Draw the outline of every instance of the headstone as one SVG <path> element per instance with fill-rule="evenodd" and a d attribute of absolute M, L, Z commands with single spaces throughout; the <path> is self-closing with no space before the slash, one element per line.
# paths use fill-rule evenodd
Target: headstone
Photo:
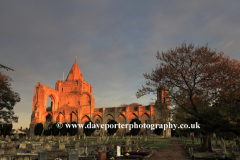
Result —
<path fill-rule="evenodd" d="M 26 148 L 31 149 L 32 149 L 32 144 L 31 143 L 27 143 L 26 146 Z"/>
<path fill-rule="evenodd" d="M 222 152 L 224 154 L 226 154 L 226 148 L 225 143 L 223 139 L 224 138 L 221 138 L 221 142 Z"/>
<path fill-rule="evenodd" d="M 43 146 L 39 145 L 37 147 L 36 145 L 34 150 L 35 152 L 39 152 L 43 151 Z"/>
<path fill-rule="evenodd" d="M 129 145 L 128 151 L 131 152 L 132 151 L 132 147 L 130 146 Z"/>
<path fill-rule="evenodd" d="M 78 148 L 74 148 L 78 151 L 79 155 L 84 155 L 85 152 L 84 147 L 76 147 Z"/>
<path fill-rule="evenodd" d="M 46 141 L 43 145 L 43 150 L 50 151 L 52 150 L 52 146 L 47 142 Z"/>
<path fill-rule="evenodd" d="M 46 151 L 42 151 L 38 153 L 38 160 L 47 160 L 47 152 Z"/>
<path fill-rule="evenodd" d="M 213 150 L 211 142 L 211 138 L 209 138 L 208 141 L 208 149 L 211 153 Z"/>
<path fill-rule="evenodd" d="M 98 160 L 106 160 L 107 158 L 107 152 L 106 151 L 102 151 L 98 153 Z"/>
<path fill-rule="evenodd" d="M 147 135 L 144 140 L 145 141 L 147 141 Z"/>
<path fill-rule="evenodd" d="M 229 149 L 229 158 L 232 158 L 233 150 L 233 146 L 234 145 L 230 144 Z"/>
<path fill-rule="evenodd" d="M 26 149 L 26 143 L 20 143 L 19 148 Z"/>
<path fill-rule="evenodd" d="M 240 144 L 238 139 L 236 139 L 236 145 L 238 145 L 239 147 Z"/>
<path fill-rule="evenodd" d="M 99 151 L 106 151 L 107 149 L 105 145 L 101 145 L 99 148 Z"/>
<path fill-rule="evenodd" d="M 213 138 L 216 138 L 216 134 L 214 132 L 213 134 Z"/>
<path fill-rule="evenodd" d="M 5 149 L 5 144 L 3 142 L 1 145 L 2 150 L 4 147 Z"/>
<path fill-rule="evenodd" d="M 121 147 L 119 146 L 117 146 L 117 156 L 121 156 Z"/>
<path fill-rule="evenodd" d="M 73 149 L 72 149 L 68 152 L 67 156 L 67 160 L 79 160 L 79 154 L 77 150 Z"/>
<path fill-rule="evenodd" d="M 9 153 L 10 154 L 16 154 L 17 152 L 16 151 L 16 147 L 14 146 L 10 148 Z"/>
<path fill-rule="evenodd" d="M 128 152 L 128 148 L 130 147 L 125 145 L 124 148 L 124 152 Z"/>
<path fill-rule="evenodd" d="M 86 156 L 88 156 L 88 148 L 86 146 L 85 151 Z"/>
<path fill-rule="evenodd" d="M 0 149 L 0 155 L 3 155 L 4 154 L 4 150 L 2 149 Z"/>
<path fill-rule="evenodd" d="M 66 148 L 65 149 L 65 144 L 63 143 L 59 143 L 59 149 L 61 150 L 65 150 Z"/>
<path fill-rule="evenodd" d="M 80 143 L 78 142 L 77 141 L 74 145 L 75 149 L 79 147 Z"/>

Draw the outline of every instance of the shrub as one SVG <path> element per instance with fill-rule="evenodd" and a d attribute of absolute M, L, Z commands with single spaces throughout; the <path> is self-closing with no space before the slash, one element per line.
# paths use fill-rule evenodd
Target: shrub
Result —
<path fill-rule="evenodd" d="M 131 132 L 128 132 L 124 135 L 128 136 L 131 136 Z"/>
<path fill-rule="evenodd" d="M 84 131 L 84 134 L 85 132 L 86 136 L 89 136 L 97 129 L 92 126 L 94 123 L 91 121 L 87 121 L 84 125 L 83 127 Z"/>
<path fill-rule="evenodd" d="M 41 123 L 37 123 L 39 124 L 36 124 L 34 131 L 35 136 L 36 135 L 40 135 L 39 136 L 42 134 L 43 128 L 43 124 Z"/>
<path fill-rule="evenodd" d="M 47 129 L 49 130 L 44 130 L 43 134 L 46 136 L 52 135 L 51 134 L 51 129 Z"/>
<path fill-rule="evenodd" d="M 12 124 L 0 124 L 0 133 L 1 131 L 0 135 L 4 135 L 4 137 L 7 135 L 9 135 L 12 129 Z"/>
<path fill-rule="evenodd" d="M 66 127 L 66 123 L 63 123 L 63 127 L 60 129 L 59 129 L 62 136 L 63 136 L 67 135 L 68 129 Z"/>
<path fill-rule="evenodd" d="M 73 121 L 75 122 L 70 123 L 73 124 L 72 126 L 70 126 L 72 127 L 68 129 L 69 134 L 72 136 L 76 135 L 78 131 L 78 129 L 77 122 Z M 75 127 L 76 125 L 76 128 L 73 128 L 73 126 L 74 125 Z M 74 124 L 77 124 L 75 125 Z"/>
<path fill-rule="evenodd" d="M 59 134 L 60 130 L 61 129 L 58 129 L 56 125 L 58 123 L 54 123 L 52 126 L 52 134 L 53 136 L 57 136 Z"/>
<path fill-rule="evenodd" d="M 132 119 L 130 123 L 128 123 L 133 125 L 133 126 L 130 131 L 131 133 L 131 135 L 136 136 L 134 135 L 138 135 L 139 131 L 140 133 L 141 128 L 137 127 L 135 129 L 134 125 L 134 121 L 137 125 L 138 123 L 138 127 L 141 123 L 141 121 L 140 120 L 136 118 L 137 119 Z"/>
<path fill-rule="evenodd" d="M 109 127 L 107 128 L 109 136 L 110 135 L 112 135 L 117 132 L 118 128 L 119 127 L 115 124 L 119 124 L 114 120 L 111 120 L 107 123 Z M 115 128 L 115 126 L 116 126 L 116 127 Z"/>
<path fill-rule="evenodd" d="M 160 135 L 164 134 L 163 133 L 163 129 L 158 127 L 156 128 L 155 129 L 155 134 Z"/>

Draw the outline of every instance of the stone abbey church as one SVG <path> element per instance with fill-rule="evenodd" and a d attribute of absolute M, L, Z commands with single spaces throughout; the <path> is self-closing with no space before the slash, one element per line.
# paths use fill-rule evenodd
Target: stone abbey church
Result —
<path fill-rule="evenodd" d="M 39 82 L 37 86 L 35 86 L 35 92 L 33 98 L 33 102 L 31 119 L 30 128 L 30 136 L 34 136 L 34 128 L 37 123 L 41 123 L 44 125 L 44 129 L 46 129 L 53 123 L 60 122 L 64 122 L 68 123 L 75 122 L 82 124 L 90 120 L 96 124 L 105 124 L 111 120 L 114 120 L 118 123 L 125 124 L 129 124 L 132 119 L 138 118 L 142 123 L 146 123 L 155 118 L 160 118 L 161 113 L 159 109 L 155 109 L 155 106 L 165 102 L 167 107 L 170 109 L 170 106 L 165 95 L 166 95 L 167 91 L 163 89 L 159 89 L 157 93 L 157 100 L 155 104 L 156 105 L 140 106 L 108 107 L 109 108 L 95 108 L 95 100 L 92 93 L 93 89 L 91 85 L 83 80 L 83 76 L 75 59 L 75 62 L 72 67 L 65 81 L 58 80 L 56 83 L 55 89 L 53 89 L 44 85 Z M 105 134 L 108 132 L 104 129 L 95 129 L 94 135 Z M 125 129 L 119 128 L 116 134 L 123 134 L 129 132 L 128 128 Z M 163 136 L 167 137 L 171 136 L 171 131 L 172 130 L 168 129 L 163 132 Z M 140 134 L 147 133 L 152 133 L 151 129 L 141 129 Z M 49 96 L 52 99 L 50 109 L 47 105 L 47 100 Z M 78 129 L 78 134 L 83 135 L 83 129 Z"/>

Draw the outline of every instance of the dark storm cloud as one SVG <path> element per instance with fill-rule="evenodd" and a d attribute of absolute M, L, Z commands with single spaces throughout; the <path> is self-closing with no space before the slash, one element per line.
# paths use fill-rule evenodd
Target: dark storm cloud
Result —
<path fill-rule="evenodd" d="M 0 1 L 0 63 L 16 69 L 16 72 L 8 71 L 3 72 L 13 78 L 12 86 L 15 91 L 20 93 L 22 101 L 16 105 L 15 113 L 20 116 L 18 126 L 28 127 L 30 120 L 32 105 L 32 99 L 34 92 L 34 86 L 39 82 L 54 89 L 57 80 L 62 80 L 63 72 L 66 78 L 74 62 L 75 56 L 77 56 L 77 62 L 83 75 L 84 80 L 93 85 L 93 92 L 96 107 L 108 107 L 119 106 L 120 104 L 137 102 L 146 105 L 154 96 L 146 96 L 139 99 L 135 97 L 136 92 L 145 82 L 142 74 L 146 72 L 150 73 L 152 68 L 154 68 L 158 62 L 155 57 L 157 50 L 164 51 L 177 46 L 185 41 L 187 43 L 192 42 L 198 45 L 205 45 L 207 42 L 214 51 L 216 47 L 218 52 L 222 51 L 231 58 L 240 59 L 239 49 L 240 23 L 239 3 L 223 1 L 138 1 L 130 1 L 126 0 L 116 1 L 71 1 L 59 0 L 55 1 Z"/>

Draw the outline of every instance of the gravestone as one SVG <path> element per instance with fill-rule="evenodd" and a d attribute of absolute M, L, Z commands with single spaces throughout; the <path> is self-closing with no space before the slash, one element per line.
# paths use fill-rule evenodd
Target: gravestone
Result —
<path fill-rule="evenodd" d="M 98 160 L 106 160 L 107 158 L 107 152 L 106 151 L 103 151 L 99 152 L 98 156 Z"/>
<path fill-rule="evenodd" d="M 20 143 L 19 148 L 26 149 L 26 143 Z"/>
<path fill-rule="evenodd" d="M 124 152 L 128 152 L 128 148 L 130 147 L 125 145 L 124 148 Z"/>
<path fill-rule="evenodd" d="M 106 151 L 107 149 L 105 145 L 102 145 L 100 146 L 98 151 Z"/>
<path fill-rule="evenodd" d="M 208 141 L 208 149 L 211 153 L 213 150 L 211 142 L 211 138 L 209 138 Z"/>
<path fill-rule="evenodd" d="M 192 141 L 192 145 L 194 145 L 194 131 L 192 137 L 191 135 Z"/>
<path fill-rule="evenodd" d="M 239 147 L 240 144 L 238 139 L 236 139 L 236 145 L 238 145 Z"/>
<path fill-rule="evenodd" d="M 224 141 L 222 137 L 221 139 L 221 143 L 222 151 L 223 154 L 226 154 L 226 146 Z"/>
<path fill-rule="evenodd" d="M 85 151 L 84 147 L 76 147 L 78 148 L 74 148 L 78 151 L 79 155 L 84 155 Z"/>
<path fill-rule="evenodd" d="M 79 160 L 79 154 L 77 150 L 73 149 L 72 149 L 68 152 L 67 156 L 67 160 Z"/>
<path fill-rule="evenodd" d="M 46 151 L 42 151 L 38 153 L 38 160 L 47 160 L 47 152 Z"/>
<path fill-rule="evenodd" d="M 32 147 L 32 144 L 31 143 L 27 143 L 26 146 L 26 148 L 30 149 L 34 149 Z"/>
<path fill-rule="evenodd" d="M 43 151 L 43 146 L 39 145 L 37 147 L 36 145 L 34 150 L 35 152 L 39 152 Z"/>
<path fill-rule="evenodd" d="M 5 144 L 3 142 L 1 145 L 2 150 L 4 147 L 5 149 Z"/>
<path fill-rule="evenodd" d="M 233 146 L 234 145 L 230 144 L 229 149 L 229 158 L 232 158 L 233 150 Z"/>
<path fill-rule="evenodd" d="M 128 151 L 131 152 L 132 151 L 132 147 L 130 146 L 129 145 Z"/>
<path fill-rule="evenodd" d="M 144 140 L 145 141 L 147 141 L 147 135 Z"/>
<path fill-rule="evenodd" d="M 80 144 L 79 142 L 76 142 L 74 145 L 75 148 L 78 148 Z"/>
<path fill-rule="evenodd" d="M 89 150 L 86 146 L 85 151 L 86 156 L 90 155 L 89 154 Z"/>
<path fill-rule="evenodd" d="M 61 150 L 65 150 L 66 148 L 65 149 L 65 144 L 63 143 L 59 143 L 59 149 Z"/>
<path fill-rule="evenodd" d="M 43 150 L 50 151 L 52 150 L 52 146 L 47 142 L 46 141 L 43 145 Z"/>
<path fill-rule="evenodd" d="M 119 146 L 117 146 L 117 155 L 118 157 L 121 156 L 121 147 Z"/>
<path fill-rule="evenodd" d="M 213 134 L 213 138 L 216 138 L 216 134 L 214 132 Z"/>
<path fill-rule="evenodd" d="M 15 148 L 14 146 L 10 148 L 8 152 L 10 154 L 16 154 L 17 153 L 16 150 L 16 146 Z"/>
<path fill-rule="evenodd" d="M 4 154 L 4 150 L 2 149 L 0 149 L 0 155 L 3 155 Z"/>

